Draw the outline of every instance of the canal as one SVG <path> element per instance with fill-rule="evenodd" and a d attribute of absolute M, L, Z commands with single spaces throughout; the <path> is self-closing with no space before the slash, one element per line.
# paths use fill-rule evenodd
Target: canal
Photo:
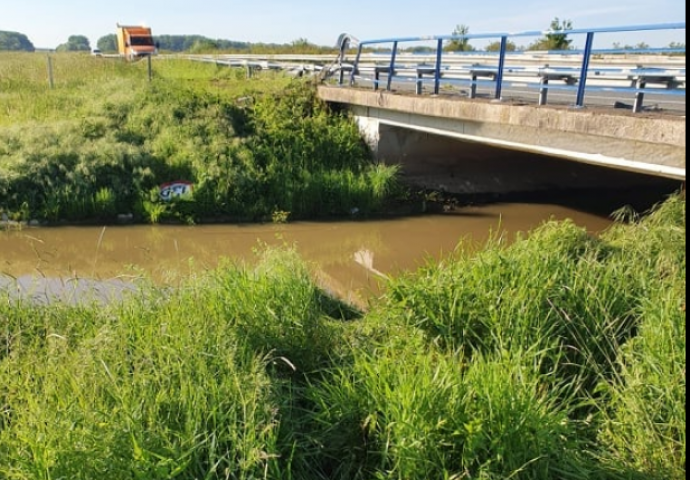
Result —
<path fill-rule="evenodd" d="M 169 225 L 26 227 L 0 232 L 0 276 L 3 284 L 33 297 L 39 300 L 54 296 L 78 298 L 93 287 L 103 294 L 119 294 L 133 285 L 138 278 L 148 278 L 162 285 L 175 285 L 181 280 L 214 268 L 225 258 L 239 264 L 251 263 L 263 245 L 294 247 L 304 260 L 309 263 L 320 286 L 354 304 L 364 307 L 371 297 L 381 292 L 381 275 L 395 275 L 443 258 L 462 244 L 464 248 L 476 248 L 495 235 L 504 235 L 509 240 L 521 232 L 527 232 L 550 219 L 559 220 L 570 219 L 595 235 L 609 227 L 613 222 L 611 216 L 570 206 L 547 203 L 496 203 L 487 205 L 458 207 L 446 212 L 388 219 L 329 222 L 298 222 L 282 224 L 222 225 Z"/>

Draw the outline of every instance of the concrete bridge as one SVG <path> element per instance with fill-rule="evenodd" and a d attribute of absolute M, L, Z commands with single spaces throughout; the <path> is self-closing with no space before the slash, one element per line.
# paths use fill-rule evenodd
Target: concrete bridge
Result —
<path fill-rule="evenodd" d="M 685 182 L 685 47 L 630 49 L 595 48 L 595 35 L 662 30 L 685 30 L 685 23 L 571 30 L 567 36 L 584 36 L 584 48 L 542 52 L 508 51 L 507 46 L 512 40 L 559 33 L 546 31 L 398 38 L 360 41 L 344 33 L 338 38 L 339 55 L 335 62 L 332 56 L 267 57 L 229 56 L 200 59 L 244 68 L 277 69 L 320 76 L 319 97 L 350 111 L 379 161 L 399 164 L 409 181 L 425 187 L 463 193 L 519 191 L 549 188 L 609 187 L 616 183 L 643 185 L 669 181 Z M 449 52 L 443 47 L 453 40 L 492 41 L 500 46 L 498 51 Z"/>
<path fill-rule="evenodd" d="M 571 32 L 586 35 L 585 49 L 545 53 L 550 65 L 530 65 L 539 55 L 506 52 L 508 38 L 546 32 L 525 32 L 517 34 L 479 34 L 476 38 L 499 38 L 501 47 L 491 63 L 479 62 L 470 55 L 462 55 L 462 61 L 442 49 L 451 36 L 376 40 L 361 42 L 353 61 L 345 62 L 345 48 L 342 52 L 339 82 L 319 86 L 318 95 L 324 100 L 348 109 L 355 118 L 366 140 L 379 160 L 402 165 L 403 175 L 417 185 L 460 193 L 530 191 L 548 188 L 581 188 L 647 185 L 669 181 L 685 182 L 685 51 L 681 58 L 659 49 L 644 60 L 655 65 L 634 64 L 619 51 L 594 49 L 594 34 L 615 31 L 642 31 L 662 29 L 686 29 L 683 24 L 607 28 Z M 399 52 L 401 43 L 427 40 L 435 47 L 423 63 L 401 60 L 407 54 Z M 682 98 L 681 108 L 675 112 L 643 108 L 643 98 L 657 94 L 663 98 Z M 553 89 L 574 92 L 571 102 L 546 103 L 547 93 Z M 378 62 L 365 61 L 364 47 L 389 57 Z M 614 108 L 625 104 L 617 99 L 631 97 L 635 100 L 629 109 Z M 489 95 L 477 95 L 478 88 L 489 85 Z M 607 95 L 615 95 L 615 103 L 599 102 Z M 533 92 L 538 92 L 538 101 L 524 100 Z M 525 87 L 506 96 L 507 88 Z M 465 91 L 456 89 L 457 82 L 464 82 Z M 424 88 L 429 85 L 431 95 L 425 95 Z"/>
<path fill-rule="evenodd" d="M 355 117 L 365 138 L 380 161 L 402 165 L 404 174 L 414 183 L 431 188 L 440 188 L 459 193 L 478 193 L 565 187 L 572 188 L 610 185 L 613 176 L 607 170 L 622 170 L 643 175 L 629 176 L 645 183 L 654 183 L 652 179 L 642 181 L 646 176 L 685 181 L 685 118 L 680 116 L 644 115 L 603 108 L 574 109 L 569 107 L 525 105 L 474 99 L 428 96 L 325 85 L 319 87 L 318 94 L 323 100 L 346 107 Z M 592 175 L 592 170 L 577 168 L 569 162 L 605 167 Z M 561 159 L 568 162 L 534 162 L 535 158 Z"/>

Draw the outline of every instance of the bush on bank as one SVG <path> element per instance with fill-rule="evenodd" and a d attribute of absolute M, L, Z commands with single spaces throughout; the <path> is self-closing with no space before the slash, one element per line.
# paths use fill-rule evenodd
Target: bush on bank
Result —
<path fill-rule="evenodd" d="M 214 218 L 253 221 L 270 219 L 275 212 L 288 212 L 291 219 L 346 215 L 353 209 L 366 214 L 379 210 L 395 182 L 396 169 L 374 165 L 354 123 L 347 116 L 330 111 L 307 81 L 266 74 L 248 81 L 237 70 L 186 61 L 156 61 L 154 81 L 143 80 L 143 64 L 121 65 L 101 71 L 103 62 L 121 63 L 117 60 L 85 57 L 73 67 L 81 70 L 83 77 L 58 84 L 53 90 L 32 79 L 32 72 L 19 69 L 9 72 L 10 78 L 27 76 L 26 86 L 19 80 L 1 101 L 16 119 L 0 128 L 0 209 L 16 219 L 114 221 L 119 213 L 133 213 L 140 222 L 171 220 L 191 222 Z M 194 184 L 193 194 L 166 202 L 158 194 L 161 184 L 184 180 Z M 76 62 L 72 56 L 58 56 L 53 63 Z M 35 57 L 23 56 L 18 62 L 36 62 Z M 17 97 L 34 105 L 22 106 Z"/>
<path fill-rule="evenodd" d="M 674 196 L 649 216 L 630 224 L 621 224 L 594 240 L 570 223 L 550 223 L 510 245 L 492 245 L 478 254 L 457 256 L 391 281 L 386 293 L 365 316 L 343 315 L 314 287 L 307 268 L 291 250 L 265 250 L 257 267 L 227 265 L 169 292 L 143 286 L 132 298 L 113 305 L 43 305 L 3 300 L 0 307 L 0 478 L 295 479 L 508 479 L 685 479 L 686 332 L 685 327 L 685 199 Z"/>

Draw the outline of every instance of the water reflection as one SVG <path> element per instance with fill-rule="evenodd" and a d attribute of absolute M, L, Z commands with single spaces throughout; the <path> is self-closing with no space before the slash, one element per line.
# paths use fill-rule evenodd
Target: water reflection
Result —
<path fill-rule="evenodd" d="M 380 291 L 381 277 L 415 269 L 430 260 L 436 260 L 451 252 L 463 241 L 464 249 L 483 244 L 492 235 L 502 234 L 510 237 L 529 230 L 550 219 L 560 220 L 568 218 L 593 233 L 599 233 L 612 223 L 608 218 L 556 205 L 536 204 L 497 204 L 485 206 L 467 207 L 441 214 L 373 221 L 315 222 L 257 225 L 60 227 L 36 228 L 2 232 L 0 236 L 0 272 L 19 279 L 23 291 L 46 291 L 38 296 L 52 298 L 61 291 L 69 297 L 81 296 L 89 284 L 63 279 L 89 279 L 92 285 L 124 292 L 129 279 L 145 276 L 161 284 L 174 284 L 181 279 L 215 268 L 224 257 L 238 264 L 254 261 L 256 250 L 263 246 L 293 245 L 304 259 L 312 265 L 317 280 L 326 288 L 357 303 Z"/>
<path fill-rule="evenodd" d="M 35 304 L 48 304 L 58 301 L 69 304 L 102 303 L 122 300 L 126 295 L 136 291 L 136 286 L 133 282 L 120 279 L 107 279 L 103 280 L 72 278 L 47 278 L 28 275 L 15 278 L 0 274 L 0 292 L 4 292 L 10 300 L 17 300 L 28 301 Z"/>

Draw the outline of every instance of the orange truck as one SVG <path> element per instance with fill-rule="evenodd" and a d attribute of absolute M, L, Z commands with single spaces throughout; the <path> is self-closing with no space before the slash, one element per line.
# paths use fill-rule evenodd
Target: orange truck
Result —
<path fill-rule="evenodd" d="M 142 26 L 131 26 L 121 25 L 117 23 L 117 36 L 118 50 L 119 54 L 129 60 L 133 60 L 157 54 L 157 47 L 154 41 L 150 27 Z"/>

